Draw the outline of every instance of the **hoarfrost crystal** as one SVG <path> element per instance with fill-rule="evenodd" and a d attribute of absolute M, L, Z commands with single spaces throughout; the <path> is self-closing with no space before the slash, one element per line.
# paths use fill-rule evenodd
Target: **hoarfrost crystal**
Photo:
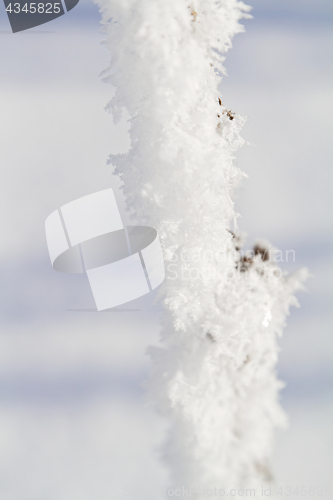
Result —
<path fill-rule="evenodd" d="M 170 469 L 170 485 L 197 485 L 201 488 L 220 486 L 225 488 L 260 487 L 271 480 L 269 466 L 274 428 L 285 425 L 286 418 L 278 402 L 278 392 L 282 384 L 277 380 L 275 369 L 277 358 L 277 336 L 281 335 L 290 306 L 297 304 L 294 294 L 305 277 L 305 270 L 289 277 L 283 274 L 261 249 L 251 258 L 241 257 L 239 236 L 228 230 L 237 217 L 232 199 L 232 191 L 244 174 L 234 165 L 234 152 L 245 143 L 239 134 L 244 120 L 226 107 L 218 88 L 222 76 L 224 55 L 231 46 L 232 37 L 243 30 L 239 19 L 249 16 L 249 7 L 236 0 L 200 0 L 193 2 L 182 0 L 97 0 L 102 13 L 105 42 L 111 54 L 111 66 L 104 76 L 117 90 L 108 106 L 117 120 L 125 107 L 131 116 L 131 149 L 127 154 L 110 156 L 109 160 L 122 180 L 129 207 L 135 210 L 141 222 L 155 227 L 160 236 L 167 270 L 164 292 L 165 315 L 160 348 L 149 348 L 154 370 L 148 385 L 149 396 L 170 423 L 168 438 L 162 454 Z"/>

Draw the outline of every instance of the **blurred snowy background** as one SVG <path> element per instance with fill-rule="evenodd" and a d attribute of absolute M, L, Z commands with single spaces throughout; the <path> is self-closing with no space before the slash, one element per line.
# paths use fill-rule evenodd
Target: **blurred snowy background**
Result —
<path fill-rule="evenodd" d="M 101 44 L 98 9 L 90 2 L 82 0 L 70 13 L 48 24 L 12 35 L 4 6 L 0 4 L 0 67 L 1 81 L 0 112 L 2 180 L 0 186 L 1 220 L 0 447 L 0 498 L 8 500 L 72 500 L 119 499 L 128 491 L 127 499 L 159 499 L 168 475 L 158 460 L 158 445 L 164 437 L 165 423 L 145 404 L 141 384 L 150 369 L 145 347 L 158 342 L 159 307 L 154 304 L 154 294 L 121 307 L 125 310 L 100 313 L 76 311 L 95 307 L 86 278 L 54 272 L 50 264 L 44 236 L 45 218 L 60 205 L 104 188 L 114 186 L 120 206 L 124 205 L 118 182 L 105 162 L 108 154 L 127 150 L 126 120 L 116 127 L 103 109 L 113 92 L 97 75 L 108 65 L 108 53 Z M 309 294 L 299 294 L 301 308 L 292 310 L 281 346 L 278 372 L 287 385 L 280 396 L 290 419 L 290 429 L 278 435 L 274 459 L 277 484 L 282 486 L 331 487 L 333 462 L 332 333 L 332 150 L 329 138 L 332 131 L 332 2 L 328 0 L 252 0 L 254 20 L 245 21 L 246 33 L 237 36 L 225 62 L 229 73 L 221 87 L 225 106 L 249 118 L 242 134 L 252 145 L 238 152 L 237 163 L 250 176 L 237 191 L 236 202 L 240 229 L 247 232 L 249 245 L 258 237 L 268 238 L 279 250 L 295 250 L 296 260 L 280 264 L 291 271 L 306 265 L 314 276 L 307 282 Z"/>

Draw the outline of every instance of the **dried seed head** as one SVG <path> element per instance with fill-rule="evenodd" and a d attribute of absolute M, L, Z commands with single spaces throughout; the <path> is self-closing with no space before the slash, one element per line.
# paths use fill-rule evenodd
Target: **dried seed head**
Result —
<path fill-rule="evenodd" d="M 254 247 L 254 254 L 256 255 L 260 255 L 262 260 L 265 261 L 269 260 L 269 250 L 266 248 L 257 244 Z"/>

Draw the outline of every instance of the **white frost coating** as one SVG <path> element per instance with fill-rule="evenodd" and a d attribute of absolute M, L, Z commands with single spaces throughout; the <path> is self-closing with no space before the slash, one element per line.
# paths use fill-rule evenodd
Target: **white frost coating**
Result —
<path fill-rule="evenodd" d="M 223 54 L 230 48 L 232 37 L 243 29 L 239 21 L 250 9 L 237 0 L 200 0 L 193 2 L 182 0 L 97 0 L 102 12 L 106 44 L 111 54 L 111 65 L 104 78 L 116 87 L 116 94 L 108 106 L 116 121 L 125 107 L 131 115 L 131 149 L 128 154 L 111 156 L 110 161 L 123 181 L 129 207 L 135 210 L 141 222 L 156 228 L 160 236 L 167 268 L 164 290 L 165 316 L 160 348 L 151 348 L 153 372 L 148 388 L 150 397 L 170 423 L 168 439 L 163 448 L 163 457 L 170 469 L 170 487 L 191 486 L 202 488 L 257 488 L 270 481 L 269 462 L 274 428 L 285 424 L 285 416 L 278 402 L 279 383 L 275 371 L 278 350 L 276 339 L 282 332 L 289 306 L 297 303 L 293 294 L 301 285 L 305 272 L 289 277 L 280 273 L 273 261 L 264 261 L 260 252 L 253 259 L 241 261 L 237 248 L 238 240 L 227 230 L 237 217 L 231 197 L 232 190 L 244 174 L 233 164 L 234 153 L 244 142 L 239 133 L 244 119 L 228 112 L 217 89 L 223 73 Z"/>

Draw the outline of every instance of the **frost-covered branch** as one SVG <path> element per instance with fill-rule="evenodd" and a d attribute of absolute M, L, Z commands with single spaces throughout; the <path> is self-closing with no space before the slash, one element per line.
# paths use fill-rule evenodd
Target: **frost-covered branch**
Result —
<path fill-rule="evenodd" d="M 111 65 L 105 77 L 117 90 L 108 107 L 117 121 L 125 107 L 131 116 L 131 149 L 127 154 L 110 156 L 110 161 L 123 182 L 129 208 L 134 209 L 139 219 L 157 229 L 163 246 L 167 277 L 163 287 L 165 311 L 161 348 L 150 348 L 154 370 L 149 385 L 149 394 L 161 413 L 169 419 L 170 427 L 163 454 L 171 472 L 171 485 L 196 485 L 202 488 L 212 488 L 218 484 L 228 488 L 258 486 L 270 480 L 269 463 L 274 428 L 285 423 L 285 416 L 278 403 L 279 382 L 275 372 L 278 351 L 276 338 L 281 334 L 290 305 L 295 305 L 294 291 L 300 288 L 304 273 L 289 277 L 281 273 L 272 259 L 266 259 L 265 245 L 258 245 L 252 258 L 240 255 L 239 238 L 229 230 L 237 217 L 232 199 L 232 191 L 244 174 L 234 165 L 234 153 L 244 142 L 240 135 L 243 119 L 226 108 L 218 89 L 222 74 L 224 55 L 231 46 L 232 37 L 243 30 L 239 19 L 248 16 L 249 8 L 237 0 L 200 0 L 190 3 L 184 0 L 97 0 L 102 13 L 106 44 L 111 54 Z"/>

